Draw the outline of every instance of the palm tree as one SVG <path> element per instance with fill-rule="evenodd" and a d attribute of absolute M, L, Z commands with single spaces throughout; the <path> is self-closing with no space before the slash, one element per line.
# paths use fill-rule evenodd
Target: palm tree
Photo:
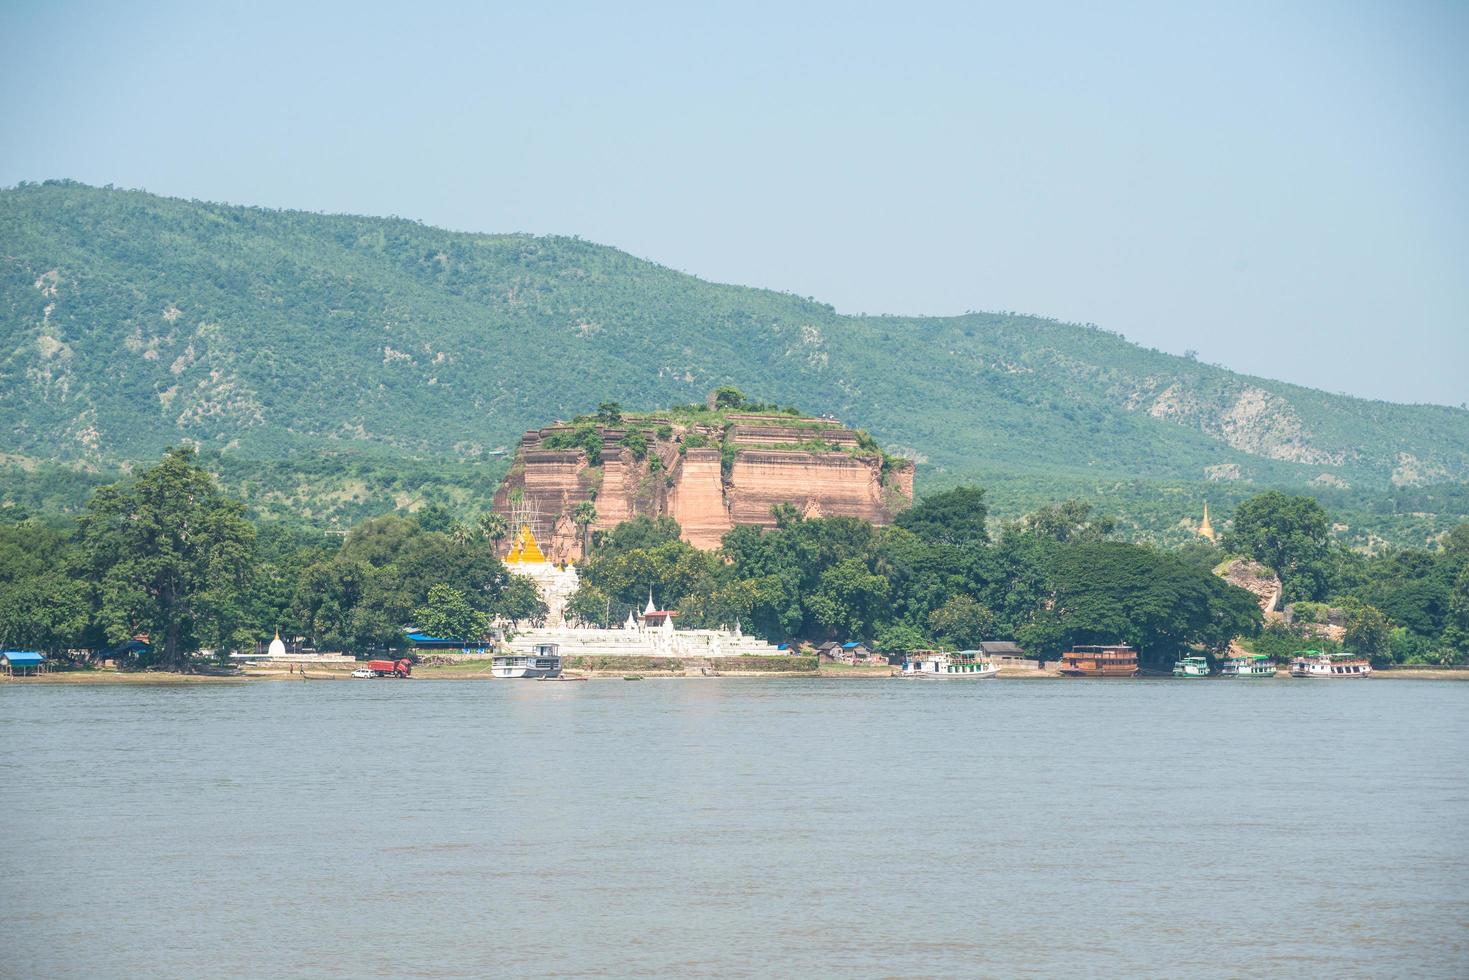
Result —
<path fill-rule="evenodd" d="M 583 501 L 574 508 L 572 514 L 572 522 L 581 528 L 583 553 L 584 558 L 589 552 L 590 548 L 589 527 L 598 520 L 598 515 L 594 504 L 590 501 Z"/>
<path fill-rule="evenodd" d="M 488 540 L 498 549 L 498 545 L 509 533 L 508 521 L 504 515 L 496 512 L 488 512 L 479 517 L 478 526 L 479 533 Z"/>
<path fill-rule="evenodd" d="M 451 527 L 449 532 L 450 536 L 454 543 L 462 546 L 469 543 L 474 538 L 474 529 L 470 526 L 462 522 L 455 522 Z"/>

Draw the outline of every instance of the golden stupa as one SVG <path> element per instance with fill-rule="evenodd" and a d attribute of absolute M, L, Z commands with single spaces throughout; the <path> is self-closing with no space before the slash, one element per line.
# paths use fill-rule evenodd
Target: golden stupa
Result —
<path fill-rule="evenodd" d="M 517 547 L 518 556 L 515 560 L 521 563 L 545 563 L 547 560 L 533 534 L 527 525 L 522 525 L 519 541 Z"/>
<path fill-rule="evenodd" d="M 1216 534 L 1210 521 L 1208 504 L 1206 500 L 1204 504 L 1202 521 L 1197 532 L 1199 536 L 1213 543 L 1217 543 Z"/>

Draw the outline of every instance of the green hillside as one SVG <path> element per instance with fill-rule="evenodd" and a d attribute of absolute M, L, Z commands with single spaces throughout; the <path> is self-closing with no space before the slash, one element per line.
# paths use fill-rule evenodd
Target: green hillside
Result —
<path fill-rule="evenodd" d="M 473 497 L 502 470 L 496 455 L 527 428 L 592 410 L 603 400 L 646 409 L 695 401 L 720 384 L 735 384 L 757 398 L 836 416 L 919 460 L 919 490 L 975 477 L 1084 488 L 1136 481 L 1177 484 L 1193 496 L 1209 480 L 1317 487 L 1343 493 L 1469 480 L 1469 411 L 1353 399 L 1257 378 L 1138 347 L 1099 329 L 1010 314 L 977 314 L 946 318 L 850 317 L 793 295 L 706 282 L 580 239 L 450 233 L 405 220 L 312 214 L 192 202 L 58 181 L 0 191 L 1 450 L 22 483 L 41 460 L 104 470 L 188 439 L 217 452 L 248 482 L 249 460 L 292 466 L 324 452 L 369 469 L 471 473 L 458 498 Z M 413 491 L 339 479 L 332 493 L 383 498 Z"/>

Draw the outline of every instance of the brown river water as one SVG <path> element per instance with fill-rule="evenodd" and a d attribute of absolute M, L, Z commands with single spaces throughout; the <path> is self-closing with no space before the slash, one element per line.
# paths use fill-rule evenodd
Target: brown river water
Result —
<path fill-rule="evenodd" d="M 1102 681 L 733 679 L 567 683 L 420 680 L 187 686 L 0 685 L 0 794 L 8 838 L 0 854 L 0 975 L 21 977 L 380 976 L 1282 976 L 1469 976 L 1469 684 L 1428 680 Z"/>

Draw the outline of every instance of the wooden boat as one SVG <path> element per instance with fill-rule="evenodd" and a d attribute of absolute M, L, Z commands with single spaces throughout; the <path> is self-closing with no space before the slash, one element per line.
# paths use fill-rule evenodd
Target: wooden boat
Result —
<path fill-rule="evenodd" d="M 908 677 L 926 677 L 979 679 L 996 676 L 999 671 L 998 666 L 987 660 L 980 651 L 967 650 L 955 653 L 943 651 L 913 651 L 905 659 L 901 676 Z"/>
<path fill-rule="evenodd" d="M 1247 678 L 1276 677 L 1276 666 L 1267 654 L 1250 654 L 1225 660 L 1220 667 L 1220 676 L 1231 678 Z"/>
<path fill-rule="evenodd" d="M 1291 677 L 1364 677 L 1370 675 L 1372 668 L 1369 659 L 1348 654 L 1328 654 L 1312 649 L 1297 652 L 1291 662 L 1289 670 Z"/>
<path fill-rule="evenodd" d="M 1063 653 L 1058 671 L 1062 675 L 1084 677 L 1132 677 L 1138 674 L 1138 655 L 1135 649 L 1126 645 L 1080 645 Z"/>

